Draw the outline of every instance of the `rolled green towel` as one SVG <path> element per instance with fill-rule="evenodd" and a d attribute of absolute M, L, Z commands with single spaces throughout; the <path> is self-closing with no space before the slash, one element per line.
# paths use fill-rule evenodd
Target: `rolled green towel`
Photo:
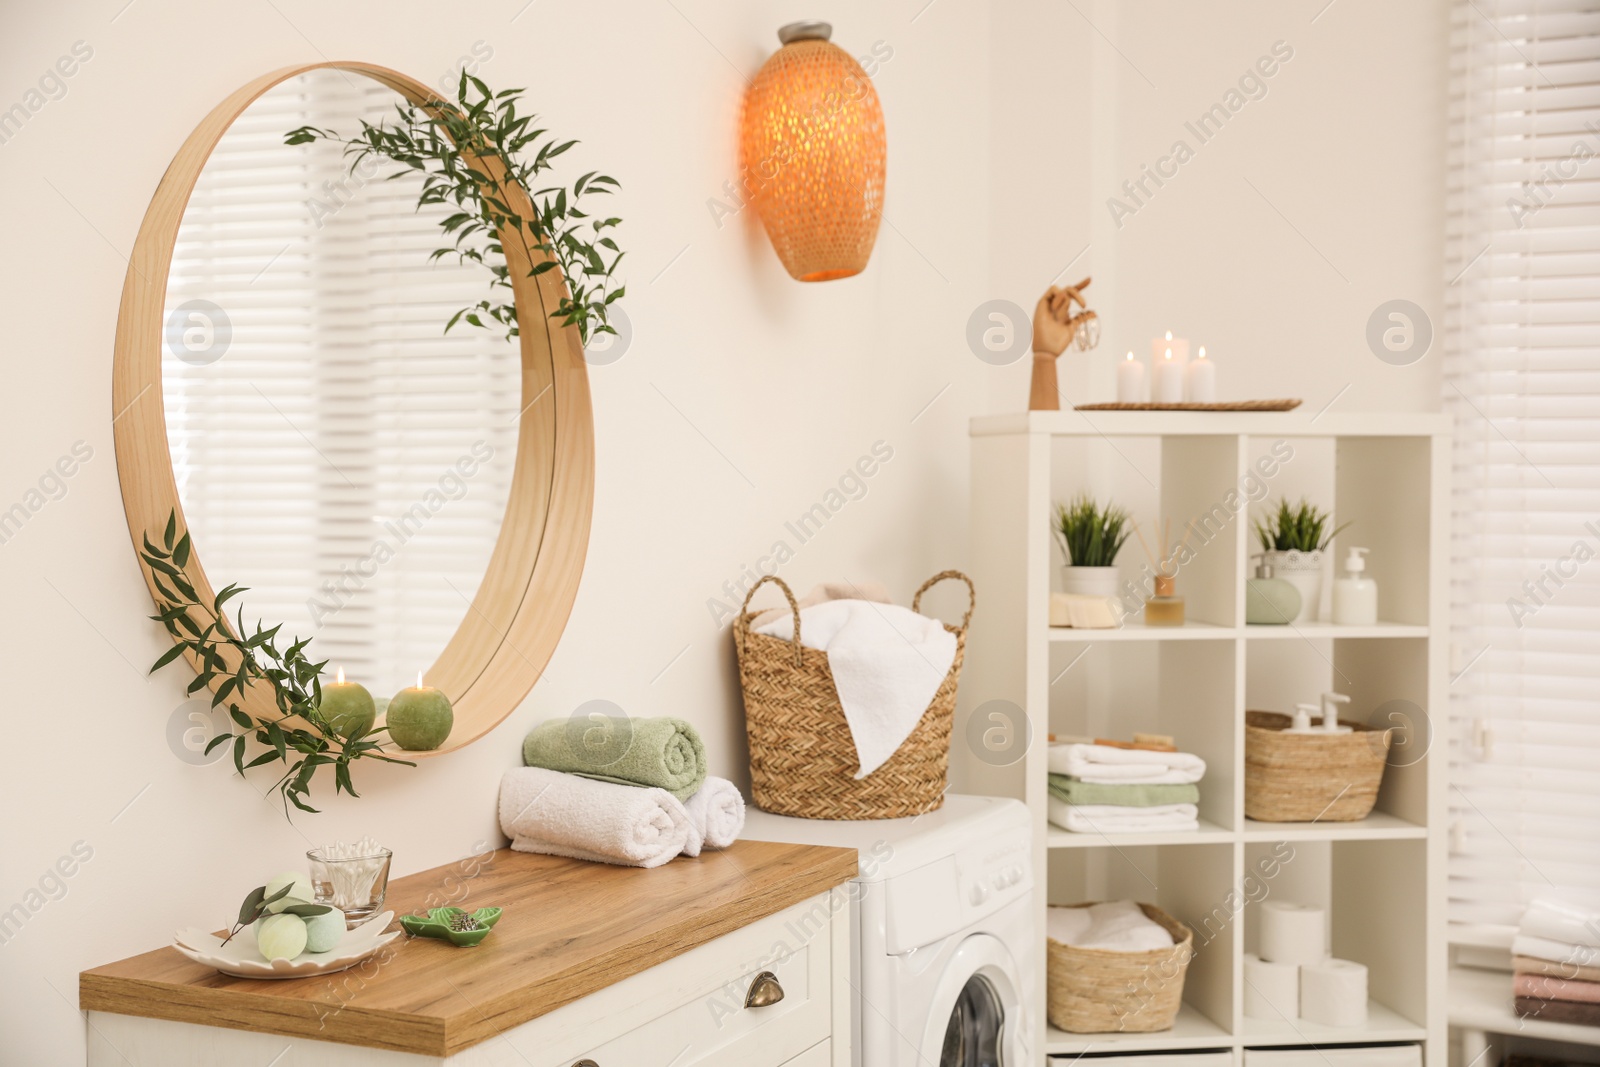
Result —
<path fill-rule="evenodd" d="M 1105 784 L 1084 782 L 1067 775 L 1050 774 L 1048 787 L 1051 795 L 1066 803 L 1076 805 L 1113 805 L 1133 807 L 1149 807 L 1172 804 L 1192 804 L 1198 802 L 1199 794 L 1197 786 L 1192 784 Z"/>
<path fill-rule="evenodd" d="M 642 718 L 610 718 L 604 720 L 571 718 L 549 720 L 536 726 L 525 738 L 522 749 L 524 764 L 619 784 L 661 788 L 685 801 L 699 789 L 707 774 L 704 746 L 696 730 L 688 722 L 672 717 Z"/>

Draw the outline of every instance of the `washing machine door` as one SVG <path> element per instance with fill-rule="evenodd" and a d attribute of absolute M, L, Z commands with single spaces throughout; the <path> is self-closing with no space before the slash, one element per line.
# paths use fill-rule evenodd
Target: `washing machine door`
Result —
<path fill-rule="evenodd" d="M 1017 965 L 1000 940 L 985 933 L 968 936 L 949 960 L 931 999 L 927 1026 L 918 1063 L 943 1067 L 1032 1067 L 1029 1055 L 1030 1036 Z"/>

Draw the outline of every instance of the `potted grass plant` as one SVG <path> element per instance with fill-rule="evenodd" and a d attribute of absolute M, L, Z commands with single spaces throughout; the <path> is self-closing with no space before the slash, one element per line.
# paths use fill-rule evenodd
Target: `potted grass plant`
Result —
<path fill-rule="evenodd" d="M 1290 505 L 1287 499 L 1280 499 L 1276 509 L 1253 523 L 1267 564 L 1271 566 L 1276 576 L 1286 579 L 1298 589 L 1301 595 L 1301 611 L 1291 622 L 1315 621 L 1318 617 L 1320 598 L 1323 582 L 1324 554 L 1334 537 L 1350 523 L 1333 527 L 1331 514 L 1302 499 L 1297 505 Z"/>
<path fill-rule="evenodd" d="M 1051 529 L 1061 547 L 1065 563 L 1063 570 L 1063 593 L 1116 597 L 1118 584 L 1118 570 L 1115 564 L 1116 555 L 1132 532 L 1128 512 L 1108 502 L 1102 507 L 1086 494 L 1077 497 L 1069 504 L 1058 504 Z"/>

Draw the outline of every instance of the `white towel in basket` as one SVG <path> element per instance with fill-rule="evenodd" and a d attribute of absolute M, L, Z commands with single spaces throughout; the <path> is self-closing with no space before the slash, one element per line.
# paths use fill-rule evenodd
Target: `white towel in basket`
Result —
<path fill-rule="evenodd" d="M 859 759 L 858 781 L 885 763 L 913 732 L 953 664 L 958 640 L 941 622 L 900 606 L 850 599 L 824 601 L 801 610 L 801 645 L 828 653 L 829 665 Z M 790 641 L 793 636 L 793 615 L 788 613 L 756 629 L 758 633 Z"/>

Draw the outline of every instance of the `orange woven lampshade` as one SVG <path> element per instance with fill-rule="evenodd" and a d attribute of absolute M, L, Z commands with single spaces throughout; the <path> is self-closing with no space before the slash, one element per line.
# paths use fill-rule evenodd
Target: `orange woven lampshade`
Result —
<path fill-rule="evenodd" d="M 800 281 L 822 281 L 853 276 L 865 268 L 874 245 L 882 210 L 885 174 L 885 132 L 881 108 L 872 82 L 853 57 L 828 41 L 832 29 L 825 23 L 796 23 L 779 30 L 784 46 L 765 63 L 747 90 L 740 147 L 751 200 L 788 274 Z"/>

